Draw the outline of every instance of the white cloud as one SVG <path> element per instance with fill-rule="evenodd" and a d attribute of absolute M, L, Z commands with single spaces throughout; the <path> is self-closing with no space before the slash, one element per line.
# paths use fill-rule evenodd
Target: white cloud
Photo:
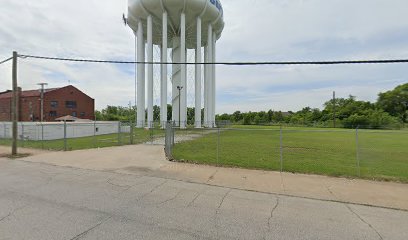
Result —
<path fill-rule="evenodd" d="M 408 58 L 408 16 L 406 12 L 408 4 L 407 0 L 289 0 L 222 0 L 225 12 L 226 26 L 217 48 L 218 61 L 250 61 L 321 60 L 346 59 Z M 13 49 L 25 54 L 66 57 L 134 60 L 134 37 L 130 29 L 124 26 L 121 20 L 122 13 L 127 12 L 127 0 L 121 0 L 73 0 L 69 1 L 55 0 L 18 1 L 8 0 L 1 0 L 0 29 L 0 60 L 10 56 Z M 355 95 L 364 100 L 375 100 L 377 93 L 408 81 L 408 68 L 402 64 L 390 66 L 379 65 L 365 66 L 288 66 L 218 67 L 217 91 L 217 112 L 231 112 L 235 110 L 297 110 L 305 106 L 319 107 L 330 97 L 331 91 L 336 90 L 340 96 Z M 125 105 L 134 99 L 134 87 L 133 66 L 67 63 L 29 59 L 21 59 L 19 67 L 19 82 L 24 89 L 36 88 L 36 83 L 46 81 L 53 87 L 67 85 L 69 81 L 96 99 L 97 107 L 101 108 L 107 105 Z M 11 88 L 11 64 L 7 63 L 0 66 L 0 91 Z"/>

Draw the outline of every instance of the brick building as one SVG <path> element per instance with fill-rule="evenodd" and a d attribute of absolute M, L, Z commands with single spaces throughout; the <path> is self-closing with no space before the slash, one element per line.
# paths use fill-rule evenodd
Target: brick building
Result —
<path fill-rule="evenodd" d="M 45 89 L 44 92 L 44 121 L 55 121 L 56 118 L 63 116 L 69 115 L 83 119 L 87 119 L 94 120 L 94 99 L 93 99 L 72 85 L 69 85 L 61 88 Z M 19 89 L 18 93 L 19 115 L 19 121 L 40 121 L 41 117 L 41 90 L 32 90 L 22 91 Z M 12 91 L 6 91 L 4 92 L 0 92 L 0 121 L 12 121 L 11 114 Z"/>

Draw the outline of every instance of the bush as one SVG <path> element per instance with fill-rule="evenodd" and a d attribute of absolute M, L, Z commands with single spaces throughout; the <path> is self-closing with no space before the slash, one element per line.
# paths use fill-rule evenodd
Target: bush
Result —
<path fill-rule="evenodd" d="M 382 110 L 368 110 L 361 114 L 354 114 L 347 118 L 342 121 L 344 127 L 349 128 L 355 128 L 360 127 L 358 128 L 380 129 L 388 128 L 394 129 L 398 129 L 401 127 L 401 123 L 398 118 L 392 116 Z"/>

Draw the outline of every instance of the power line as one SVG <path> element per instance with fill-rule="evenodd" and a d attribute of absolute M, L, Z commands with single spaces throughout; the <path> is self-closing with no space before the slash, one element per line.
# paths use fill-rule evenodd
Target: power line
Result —
<path fill-rule="evenodd" d="M 13 59 L 13 57 L 9 57 L 11 58 L 8 58 L 2 61 L 0 61 L 0 65 L 9 61 L 12 59 Z"/>
<path fill-rule="evenodd" d="M 202 63 L 199 64 L 206 65 L 216 65 L 239 66 L 243 66 L 266 65 L 331 65 L 354 64 L 387 64 L 404 63 L 408 63 L 408 59 L 386 59 L 382 60 L 353 60 L 331 61 L 276 61 L 254 62 L 224 62 Z M 122 64 L 160 64 L 171 65 L 176 64 L 191 65 L 195 65 L 198 63 L 184 62 L 185 63 L 177 62 L 150 62 L 128 61 L 106 60 L 84 59 L 51 57 L 30 55 L 29 55 L 19 55 L 19 57 L 24 58 L 28 58 L 50 60 L 63 61 L 76 62 L 99 63 Z M 11 59 L 10 57 L 7 61 Z"/>

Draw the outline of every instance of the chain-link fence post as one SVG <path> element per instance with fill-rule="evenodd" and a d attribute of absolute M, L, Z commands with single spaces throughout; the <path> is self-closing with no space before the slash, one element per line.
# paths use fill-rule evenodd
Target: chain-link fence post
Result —
<path fill-rule="evenodd" d="M 24 146 L 24 139 L 25 141 L 24 136 L 24 125 L 22 121 L 21 124 L 21 136 L 20 134 L 21 138 L 21 142 L 23 144 L 21 144 L 23 148 Z"/>
<path fill-rule="evenodd" d="M 130 144 L 133 145 L 134 143 L 134 126 L 133 122 L 130 122 Z"/>
<path fill-rule="evenodd" d="M 97 147 L 96 140 L 96 121 L 94 121 L 93 126 L 93 147 L 96 148 Z"/>
<path fill-rule="evenodd" d="M 165 149 L 166 157 L 170 160 L 172 160 L 173 159 L 172 154 L 172 150 L 174 142 L 174 130 L 171 122 L 170 121 L 166 123 L 165 144 Z"/>
<path fill-rule="evenodd" d="M 280 172 L 283 172 L 283 136 L 282 125 L 280 125 Z"/>
<path fill-rule="evenodd" d="M 42 122 L 40 122 L 41 128 L 41 148 L 44 149 L 44 127 Z"/>
<path fill-rule="evenodd" d="M 359 142 L 359 133 L 358 128 L 357 126 L 355 134 L 356 142 L 356 159 L 358 175 L 360 178 L 361 176 L 360 159 L 360 155 Z"/>
<path fill-rule="evenodd" d="M 64 151 L 67 151 L 67 125 L 65 120 L 64 123 Z"/>
<path fill-rule="evenodd" d="M 121 144 L 121 123 L 119 120 L 118 125 L 118 146 L 122 145 Z"/>
<path fill-rule="evenodd" d="M 152 122 L 149 124 L 150 128 L 150 133 L 151 145 L 155 144 L 154 143 L 154 122 Z"/>
<path fill-rule="evenodd" d="M 220 140 L 220 129 L 218 126 L 217 141 L 217 156 L 216 154 L 217 161 L 217 165 L 220 166 L 219 161 L 219 156 Z"/>
<path fill-rule="evenodd" d="M 7 139 L 6 132 L 6 124 L 7 123 L 3 122 L 4 130 L 4 139 Z"/>
<path fill-rule="evenodd" d="M 175 123 L 170 121 L 170 126 L 172 130 L 171 139 L 170 138 L 172 147 L 174 146 L 175 142 L 175 138 L 176 132 L 174 127 L 175 125 Z"/>

